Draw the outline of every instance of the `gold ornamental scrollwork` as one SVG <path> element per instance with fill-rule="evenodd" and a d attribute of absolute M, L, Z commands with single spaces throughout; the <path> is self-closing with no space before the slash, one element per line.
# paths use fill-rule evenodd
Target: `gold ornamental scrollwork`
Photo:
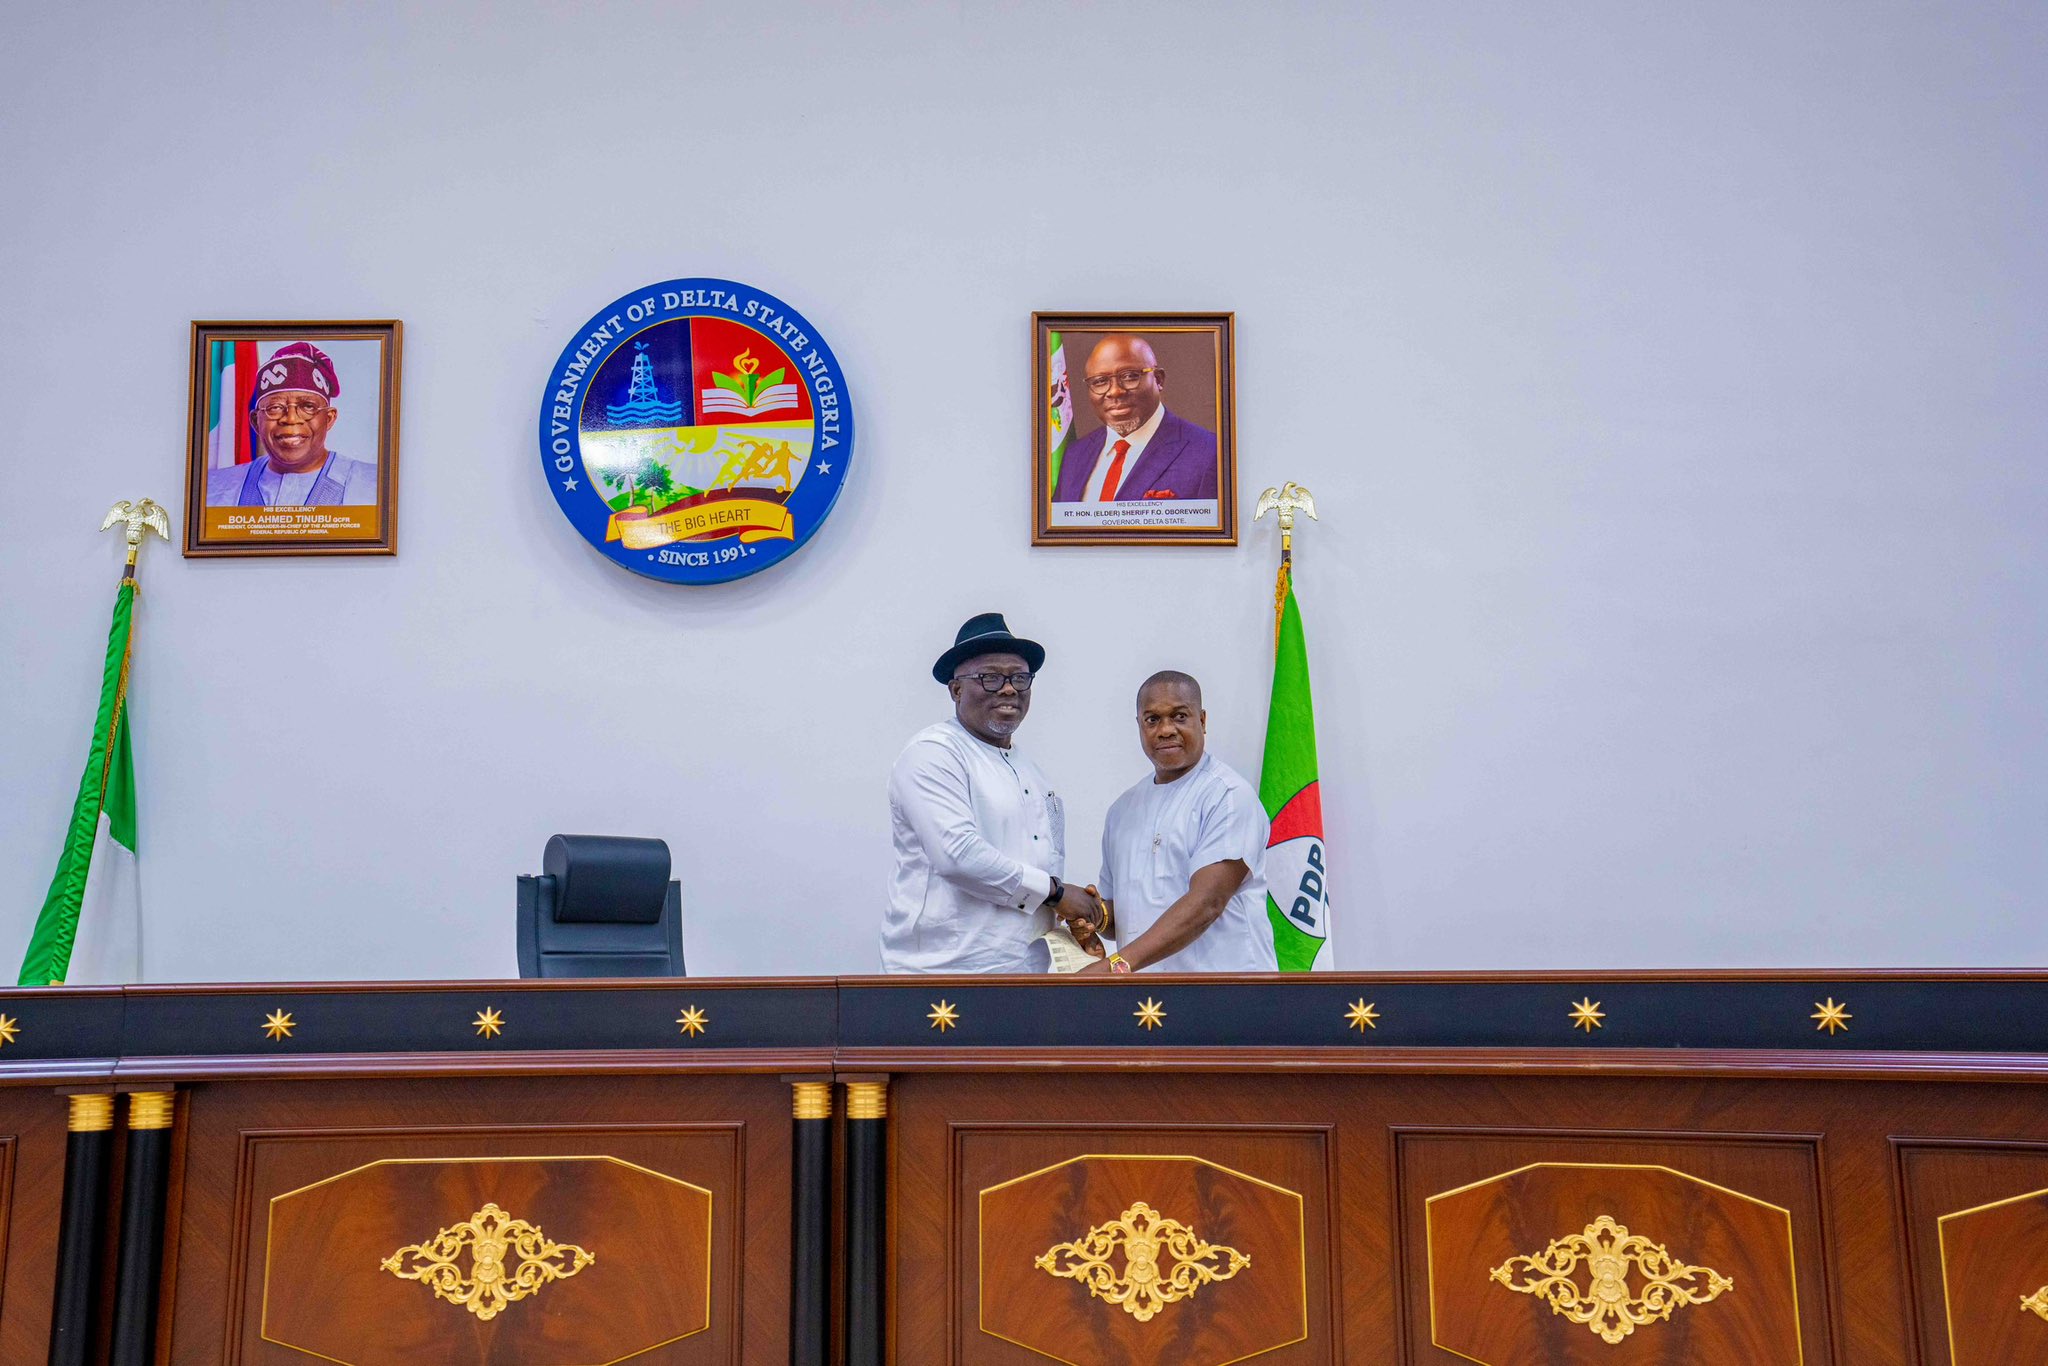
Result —
<path fill-rule="evenodd" d="M 1094 1228 L 1073 1241 L 1058 1244 L 1035 1259 L 1034 1266 L 1056 1276 L 1080 1281 L 1092 1296 L 1123 1309 L 1141 1323 L 1150 1321 L 1164 1306 L 1193 1296 L 1203 1285 L 1232 1278 L 1251 1264 L 1250 1256 L 1227 1246 L 1213 1245 L 1199 1238 L 1192 1229 L 1139 1201 L 1117 1219 Z M 1110 1263 L 1120 1250 L 1125 1261 L 1120 1273 Z"/>
<path fill-rule="evenodd" d="M 507 1305 L 535 1294 L 548 1283 L 574 1276 L 595 1261 L 595 1255 L 580 1247 L 552 1242 L 535 1225 L 512 1217 L 493 1203 L 488 1203 L 467 1221 L 444 1229 L 425 1243 L 405 1246 L 382 1261 L 381 1268 L 399 1278 L 419 1281 L 432 1289 L 435 1296 L 462 1307 L 483 1322 L 495 1318 Z M 470 1258 L 468 1275 L 458 1264 L 466 1250 Z"/>
<path fill-rule="evenodd" d="M 1670 1318 L 1677 1308 L 1709 1302 L 1734 1288 L 1733 1280 L 1710 1269 L 1680 1263 L 1664 1248 L 1602 1214 L 1581 1233 L 1560 1237 L 1534 1256 L 1517 1256 L 1491 1271 L 1491 1278 L 1515 1292 L 1537 1296 L 1550 1304 L 1553 1312 L 1585 1325 L 1610 1345 L 1621 1343 L 1640 1326 Z M 1647 1280 L 1640 1294 L 1634 1291 L 1629 1280 L 1633 1272 Z M 1591 1283 L 1582 1288 L 1576 1276 L 1583 1264 Z"/>
<path fill-rule="evenodd" d="M 2048 1322 L 2048 1284 L 2030 1295 L 2021 1299 L 2021 1308 L 2023 1312 L 2030 1312 Z"/>

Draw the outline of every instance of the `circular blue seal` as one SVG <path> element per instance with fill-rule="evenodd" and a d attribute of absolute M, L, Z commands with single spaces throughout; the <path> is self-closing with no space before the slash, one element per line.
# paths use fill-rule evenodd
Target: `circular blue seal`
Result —
<path fill-rule="evenodd" d="M 779 563 L 807 541 L 829 515 L 845 482 L 854 450 L 854 424 L 844 378 L 833 353 L 809 322 L 773 295 L 721 278 L 665 281 L 620 297 L 577 331 L 553 370 L 538 420 L 542 467 L 562 511 L 583 537 L 617 564 L 667 582 L 703 584 L 735 580 Z"/>

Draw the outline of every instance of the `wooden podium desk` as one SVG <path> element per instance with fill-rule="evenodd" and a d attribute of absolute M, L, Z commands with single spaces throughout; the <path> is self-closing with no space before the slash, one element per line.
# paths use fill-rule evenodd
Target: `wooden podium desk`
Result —
<path fill-rule="evenodd" d="M 1327 974 L 1296 978 L 902 978 L 272 985 L 16 991 L 0 994 L 0 1366 L 42 1363 L 658 1364 L 1216 1366 L 1238 1361 L 1361 1366 L 2021 1366 L 2048 1361 L 2048 973 Z"/>

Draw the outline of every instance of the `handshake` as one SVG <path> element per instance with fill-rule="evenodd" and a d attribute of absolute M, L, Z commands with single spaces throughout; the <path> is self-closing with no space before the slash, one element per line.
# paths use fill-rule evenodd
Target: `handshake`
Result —
<path fill-rule="evenodd" d="M 1093 957 L 1102 958 L 1108 953 L 1100 937 L 1109 930 L 1110 912 L 1093 885 L 1083 887 L 1064 883 L 1061 896 L 1051 903 L 1052 909 L 1077 943 Z"/>

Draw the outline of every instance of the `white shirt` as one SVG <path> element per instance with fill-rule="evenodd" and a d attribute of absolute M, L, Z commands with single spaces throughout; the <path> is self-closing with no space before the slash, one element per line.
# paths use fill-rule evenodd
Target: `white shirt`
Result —
<path fill-rule="evenodd" d="M 1115 461 L 1114 448 L 1118 439 L 1129 443 L 1119 477 L 1119 486 L 1124 482 L 1163 421 L 1166 410 L 1163 402 L 1143 424 L 1127 436 L 1120 436 L 1112 429 L 1105 429 L 1105 440 L 1082 496 L 1082 501 L 1098 501 L 1110 466 Z"/>
<path fill-rule="evenodd" d="M 889 787 L 895 866 L 881 938 L 882 965 L 889 972 L 1021 972 L 1030 942 L 1051 928 L 1054 914 L 1043 904 L 1064 865 L 1064 807 L 1039 768 L 1020 752 L 985 743 L 952 718 L 917 733 L 892 768 Z"/>
<path fill-rule="evenodd" d="M 1193 873 L 1208 865 L 1232 859 L 1244 861 L 1249 872 L 1219 918 L 1183 949 L 1149 966 L 1148 971 L 1277 971 L 1263 869 L 1270 824 L 1255 789 L 1237 772 L 1208 752 L 1194 768 L 1173 782 L 1160 784 L 1149 775 L 1114 801 L 1105 822 L 1098 892 L 1113 903 L 1119 946 L 1127 945 L 1152 927 L 1189 889 Z"/>

